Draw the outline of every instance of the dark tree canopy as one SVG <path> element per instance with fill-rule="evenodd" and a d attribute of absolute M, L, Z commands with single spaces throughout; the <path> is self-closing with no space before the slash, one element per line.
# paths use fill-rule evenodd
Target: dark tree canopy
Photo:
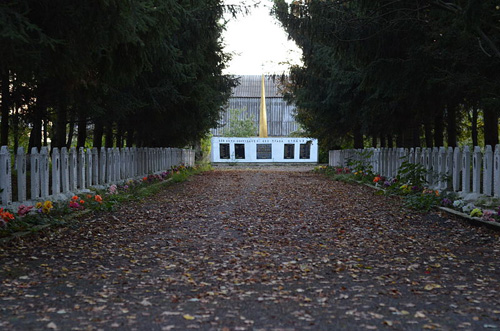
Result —
<path fill-rule="evenodd" d="M 91 137 L 96 148 L 104 144 L 108 146 L 180 146 L 193 143 L 214 126 L 236 80 L 221 73 L 229 57 L 222 51 L 221 34 L 224 28 L 222 17 L 225 10 L 235 10 L 223 5 L 221 0 L 200 1 L 146 0 L 37 1 L 31 0 L 9 0 L 0 3 L 0 74 L 2 117 L 1 144 L 7 144 L 10 132 L 9 123 L 18 125 L 20 119 L 30 128 L 30 146 L 38 147 L 50 140 L 52 147 L 70 146 L 76 134 L 78 146 L 85 146 Z"/>
<path fill-rule="evenodd" d="M 494 1 L 386 0 L 328 1 L 295 1 L 289 5 L 283 0 L 275 0 L 274 12 L 290 36 L 303 51 L 303 66 L 292 67 L 290 79 L 287 83 L 287 97 L 298 105 L 298 119 L 311 134 L 321 139 L 326 147 L 353 146 L 362 148 L 367 137 L 379 146 L 441 146 L 446 141 L 449 146 L 457 146 L 457 130 L 469 111 L 480 111 L 484 127 L 484 143 L 498 144 L 498 116 L 500 53 L 499 9 Z"/>

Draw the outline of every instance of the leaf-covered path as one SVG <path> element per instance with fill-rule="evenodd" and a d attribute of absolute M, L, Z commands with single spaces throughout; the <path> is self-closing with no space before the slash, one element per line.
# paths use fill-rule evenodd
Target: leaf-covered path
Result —
<path fill-rule="evenodd" d="M 498 233 L 435 214 L 421 216 L 403 211 L 397 200 L 374 194 L 370 188 L 326 180 L 319 175 L 303 171 L 268 170 L 217 170 L 194 177 L 188 182 L 171 186 L 148 201 L 123 205 L 118 212 L 101 214 L 71 227 L 0 248 L 0 328 L 7 330 L 49 329 L 70 330 L 108 329 L 133 330 L 289 330 L 394 329 L 417 330 L 425 328 L 446 330 L 500 328 L 500 245 Z"/>

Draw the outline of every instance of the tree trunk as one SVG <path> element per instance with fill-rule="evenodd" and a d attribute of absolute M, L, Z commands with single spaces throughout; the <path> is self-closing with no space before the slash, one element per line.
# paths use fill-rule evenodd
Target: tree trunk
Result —
<path fill-rule="evenodd" d="M 357 149 L 364 149 L 363 136 L 361 132 L 361 129 L 359 125 L 355 125 L 353 135 L 354 133 L 354 148 Z"/>
<path fill-rule="evenodd" d="M 46 98 L 43 87 L 39 87 L 37 91 L 37 95 L 36 104 L 34 108 L 32 123 L 33 126 L 30 135 L 28 150 L 27 152 L 30 153 L 32 148 L 37 147 L 40 151 L 42 144 L 42 123 L 45 111 L 46 111 L 46 106 L 45 102 Z"/>
<path fill-rule="evenodd" d="M 471 134 L 472 142 L 473 146 L 478 146 L 478 111 L 476 107 L 472 107 L 472 113 L 471 115 L 468 111 L 469 120 L 471 124 Z"/>
<path fill-rule="evenodd" d="M 60 105 L 56 108 L 56 114 L 54 138 L 52 142 L 53 146 L 54 147 L 61 148 L 66 146 L 66 133 L 67 117 L 67 113 L 66 108 Z"/>
<path fill-rule="evenodd" d="M 396 147 L 403 147 L 404 145 L 405 130 L 408 128 L 400 127 L 398 128 L 398 132 L 396 136 Z"/>
<path fill-rule="evenodd" d="M 46 117 L 43 121 L 43 146 L 48 146 L 48 121 L 49 121 Z"/>
<path fill-rule="evenodd" d="M 381 148 L 385 148 L 386 146 L 386 136 L 385 138 L 383 134 L 380 134 L 380 146 Z"/>
<path fill-rule="evenodd" d="M 121 148 L 123 148 L 124 142 L 124 137 L 123 125 L 119 124 L 117 124 L 118 128 L 117 127 L 116 142 L 116 147 Z"/>
<path fill-rule="evenodd" d="M 14 150 L 14 155 L 17 155 L 17 151 L 19 144 L 19 116 L 17 107 L 16 105 L 12 108 L 14 109 L 13 118 L 13 135 L 14 145 L 13 152 Z"/>
<path fill-rule="evenodd" d="M 75 116 L 74 112 L 71 112 L 70 115 L 69 126 L 67 139 L 66 146 L 68 149 L 71 148 L 72 141 L 73 139 L 75 123 Z"/>
<path fill-rule="evenodd" d="M 86 116 L 83 112 L 79 112 L 78 128 L 77 141 L 77 146 L 78 148 L 83 147 L 85 147 L 85 145 L 87 137 L 87 129 Z"/>
<path fill-rule="evenodd" d="M 126 145 L 128 147 L 133 147 L 134 143 L 134 131 L 133 129 L 129 129 L 127 132 Z"/>
<path fill-rule="evenodd" d="M 387 146 L 388 148 L 392 148 L 394 147 L 393 142 L 393 138 L 390 134 L 388 135 L 387 136 Z"/>
<path fill-rule="evenodd" d="M 438 147 L 444 146 L 444 119 L 442 110 L 438 110 L 434 118 L 434 144 L 437 148 Z"/>
<path fill-rule="evenodd" d="M 402 140 L 402 146 L 405 148 L 409 148 L 413 147 L 413 137 L 415 129 L 414 125 L 412 124 L 411 123 L 407 129 L 402 131 L 401 134 L 403 135 Z"/>
<path fill-rule="evenodd" d="M 112 148 L 113 146 L 113 124 L 112 122 L 108 122 L 105 128 L 105 147 L 108 148 Z"/>
<path fill-rule="evenodd" d="M 493 147 L 499 143 L 498 132 L 498 113 L 493 109 L 483 109 L 484 125 L 484 135 L 485 145 L 490 145 Z"/>
<path fill-rule="evenodd" d="M 102 146 L 103 129 L 103 125 L 101 121 L 97 120 L 94 126 L 93 139 L 93 147 L 100 149 Z"/>
<path fill-rule="evenodd" d="M 424 125 L 425 141 L 427 149 L 428 148 L 432 148 L 433 146 L 432 126 L 429 116 L 425 116 Z"/>
<path fill-rule="evenodd" d="M 457 120 L 456 107 L 452 106 L 446 108 L 447 130 L 447 139 L 448 147 L 453 147 L 453 148 L 457 147 Z"/>
<path fill-rule="evenodd" d="M 1 112 L 0 110 L 1 118 L 1 123 L 0 146 L 8 146 L 9 120 L 9 116 L 11 104 L 10 83 L 10 78 L 9 71 L 7 71 L 2 73 L 1 78 L 0 76 L 2 102 L 1 103 Z"/>

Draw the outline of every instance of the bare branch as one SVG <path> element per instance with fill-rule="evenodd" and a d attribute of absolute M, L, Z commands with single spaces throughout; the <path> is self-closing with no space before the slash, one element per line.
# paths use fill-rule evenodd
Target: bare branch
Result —
<path fill-rule="evenodd" d="M 485 41 L 492 50 L 494 53 L 495 57 L 496 57 L 500 58 L 500 51 L 496 45 L 494 43 L 482 30 L 479 26 L 476 29 L 476 30 L 484 41 Z"/>
<path fill-rule="evenodd" d="M 477 38 L 479 46 L 483 52 L 484 53 L 489 57 L 492 57 L 492 55 L 487 52 L 484 48 L 482 44 L 481 40 L 478 36 Z"/>

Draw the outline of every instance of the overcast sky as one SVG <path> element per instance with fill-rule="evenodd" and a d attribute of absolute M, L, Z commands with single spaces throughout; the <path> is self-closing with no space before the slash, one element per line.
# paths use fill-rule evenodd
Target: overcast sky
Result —
<path fill-rule="evenodd" d="M 227 29 L 223 35 L 226 53 L 232 54 L 233 58 L 224 73 L 240 75 L 247 74 L 265 74 L 276 73 L 280 74 L 287 71 L 289 65 L 282 62 L 290 62 L 296 64 L 300 63 L 301 52 L 294 42 L 287 40 L 286 32 L 282 29 L 277 19 L 271 16 L 270 12 L 272 5 L 272 1 L 266 0 L 262 0 L 258 8 L 252 8 L 251 13 L 246 16 L 240 16 L 236 19 L 231 19 L 227 26 Z M 237 1 L 226 0 L 225 3 L 237 3 Z M 245 4 L 250 3 L 247 0 Z"/>

